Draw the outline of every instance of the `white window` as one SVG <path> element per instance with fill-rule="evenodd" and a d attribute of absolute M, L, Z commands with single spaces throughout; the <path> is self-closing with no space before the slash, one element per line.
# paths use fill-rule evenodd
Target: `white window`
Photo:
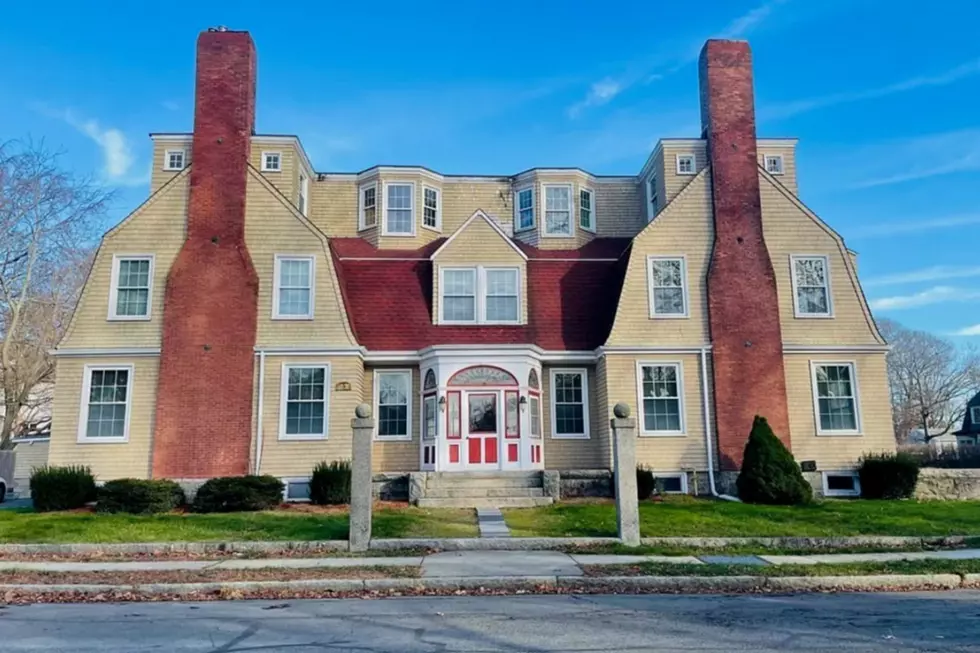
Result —
<path fill-rule="evenodd" d="M 688 305 L 686 276 L 686 261 L 684 257 L 671 257 L 649 256 L 648 261 L 648 278 L 650 313 L 650 318 L 683 318 L 688 317 Z"/>
<path fill-rule="evenodd" d="M 284 256 L 276 255 L 275 260 L 276 265 L 274 282 L 273 319 L 312 319 L 314 312 L 314 290 L 315 258 L 311 256 Z"/>
<path fill-rule="evenodd" d="M 587 373 L 585 369 L 551 369 L 551 400 L 552 438 L 589 438 L 589 431 Z"/>
<path fill-rule="evenodd" d="M 300 213 L 307 216 L 308 194 L 308 178 L 302 172 L 299 176 L 298 206 Z"/>
<path fill-rule="evenodd" d="M 638 389 L 640 394 L 639 401 L 642 413 L 641 434 L 646 435 L 681 435 L 685 434 L 682 367 L 680 363 L 668 363 L 653 362 L 638 364 Z"/>
<path fill-rule="evenodd" d="M 529 400 L 530 437 L 534 438 L 541 438 L 541 398 L 536 394 L 530 394 Z"/>
<path fill-rule="evenodd" d="M 296 478 L 285 478 L 281 479 L 284 485 L 283 502 L 310 502 L 310 477 L 298 477 Z"/>
<path fill-rule="evenodd" d="M 359 193 L 359 229 L 363 230 L 368 228 L 375 227 L 377 223 L 377 184 L 369 184 L 361 187 Z"/>
<path fill-rule="evenodd" d="M 853 362 L 841 363 L 812 363 L 812 382 L 818 435 L 860 435 L 860 419 L 857 395 L 857 381 Z"/>
<path fill-rule="evenodd" d="M 580 217 L 580 228 L 594 233 L 596 229 L 594 199 L 594 193 L 591 189 L 583 188 L 580 191 L 579 205 Z"/>
<path fill-rule="evenodd" d="M 429 228 L 437 230 L 441 228 L 441 194 L 438 189 L 426 186 L 423 186 L 423 226 Z"/>
<path fill-rule="evenodd" d="M 855 472 L 851 471 L 822 471 L 823 491 L 823 495 L 830 497 L 859 497 L 861 492 L 859 475 Z"/>
<path fill-rule="evenodd" d="M 385 183 L 385 210 L 384 235 L 393 235 L 404 236 L 413 235 L 415 231 L 414 218 L 414 183 Z"/>
<path fill-rule="evenodd" d="M 375 386 L 378 421 L 377 439 L 406 440 L 411 440 L 411 434 L 409 430 L 411 422 L 411 402 L 412 372 L 408 370 L 396 370 L 392 371 L 376 371 L 375 376 Z"/>
<path fill-rule="evenodd" d="M 177 171 L 182 170 L 185 166 L 185 158 L 186 154 L 184 149 L 179 149 L 177 150 L 166 150 L 164 158 L 164 170 L 171 171 Z"/>
<path fill-rule="evenodd" d="M 974 406 L 970 408 L 971 414 L 971 421 L 974 427 L 980 427 L 980 406 Z"/>
<path fill-rule="evenodd" d="M 280 425 L 280 439 L 320 439 L 328 436 L 330 372 L 330 365 L 283 364 L 281 386 Z"/>
<path fill-rule="evenodd" d="M 79 423 L 78 442 L 127 442 L 129 434 L 129 422 L 133 377 L 133 365 L 120 365 L 118 366 L 85 366 L 84 373 L 81 412 Z"/>
<path fill-rule="evenodd" d="M 440 305 L 440 324 L 516 324 L 520 322 L 520 292 L 519 283 L 520 271 L 516 268 L 499 268 L 478 266 L 474 268 L 441 268 L 439 285 Z"/>
<path fill-rule="evenodd" d="M 660 492 L 667 494 L 688 494 L 688 489 L 687 474 L 683 472 L 669 473 L 658 473 L 654 473 L 655 488 Z"/>
<path fill-rule="evenodd" d="M 765 168 L 768 173 L 775 175 L 780 175 L 784 173 L 783 159 L 783 155 L 765 155 L 764 162 L 765 160 Z"/>
<path fill-rule="evenodd" d="M 279 152 L 262 152 L 262 171 L 271 172 L 280 172 L 282 168 L 281 153 Z"/>
<path fill-rule="evenodd" d="M 549 185 L 545 184 L 542 189 L 545 197 L 545 236 L 572 236 L 571 220 L 572 210 L 572 185 Z"/>
<path fill-rule="evenodd" d="M 149 320 L 151 315 L 152 284 L 154 265 L 154 255 L 114 255 L 110 286 L 110 303 L 108 320 Z"/>
<path fill-rule="evenodd" d="M 694 154 L 680 154 L 676 156 L 676 170 L 678 175 L 693 175 L 696 171 L 696 159 Z"/>
<path fill-rule="evenodd" d="M 648 200 L 647 207 L 647 216 L 648 222 L 652 221 L 659 211 L 659 200 L 657 179 L 655 174 L 651 174 L 647 181 L 647 196 Z"/>
<path fill-rule="evenodd" d="M 791 259 L 795 317 L 832 317 L 832 303 L 830 291 L 829 266 L 829 259 L 825 256 L 799 256 L 793 255 Z"/>
<path fill-rule="evenodd" d="M 514 204 L 515 210 L 515 231 L 522 231 L 535 228 L 535 220 L 534 192 L 532 187 L 518 190 L 515 194 Z"/>

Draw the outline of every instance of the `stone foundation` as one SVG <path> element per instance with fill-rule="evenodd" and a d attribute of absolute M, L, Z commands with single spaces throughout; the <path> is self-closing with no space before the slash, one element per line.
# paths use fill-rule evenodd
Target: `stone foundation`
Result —
<path fill-rule="evenodd" d="M 915 494 L 915 499 L 926 500 L 980 500 L 980 469 L 954 469 L 922 468 L 920 472 Z"/>
<path fill-rule="evenodd" d="M 372 479 L 372 490 L 374 498 L 386 501 L 409 501 L 409 473 L 375 473 Z"/>
<path fill-rule="evenodd" d="M 611 470 L 563 470 L 559 472 L 560 476 L 559 486 L 561 499 L 588 497 L 613 497 L 612 476 Z"/>

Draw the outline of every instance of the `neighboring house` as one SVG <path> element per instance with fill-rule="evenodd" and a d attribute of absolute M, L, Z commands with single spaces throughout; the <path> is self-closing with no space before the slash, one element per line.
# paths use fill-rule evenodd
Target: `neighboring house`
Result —
<path fill-rule="evenodd" d="M 975 446 L 980 444 L 980 393 L 977 393 L 968 403 L 963 422 L 962 428 L 954 433 L 956 437 L 957 443 L 961 446 Z"/>
<path fill-rule="evenodd" d="M 844 472 L 829 487 L 846 494 L 857 459 L 866 451 L 894 450 L 883 342 L 858 282 L 855 253 L 797 197 L 795 139 L 756 139 L 750 52 L 745 42 L 709 41 L 701 55 L 703 137 L 661 140 L 637 174 L 606 176 L 575 168 L 538 168 L 495 175 L 447 174 L 419 166 L 380 165 L 358 172 L 316 172 L 296 136 L 254 134 L 256 55 L 248 33 L 213 30 L 199 36 L 194 134 L 154 134 L 152 196 L 104 237 L 70 327 L 59 347 L 51 464 L 89 464 L 100 479 L 146 476 L 192 479 L 259 471 L 289 480 L 299 493 L 317 461 L 350 458 L 353 409 L 363 401 L 372 405 L 377 425 L 374 465 L 379 472 L 610 469 L 610 416 L 617 401 L 630 404 L 639 425 L 638 459 L 681 490 L 689 488 L 687 472 L 719 469 L 730 486 L 755 414 L 765 415 L 799 461 L 821 472 Z"/>

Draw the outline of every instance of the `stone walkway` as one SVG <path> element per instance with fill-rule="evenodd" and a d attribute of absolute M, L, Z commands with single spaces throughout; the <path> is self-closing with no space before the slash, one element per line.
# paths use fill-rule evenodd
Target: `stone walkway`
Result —
<path fill-rule="evenodd" d="M 480 535 L 481 538 L 506 538 L 511 536 L 510 532 L 504 520 L 501 510 L 498 508 L 476 508 Z"/>

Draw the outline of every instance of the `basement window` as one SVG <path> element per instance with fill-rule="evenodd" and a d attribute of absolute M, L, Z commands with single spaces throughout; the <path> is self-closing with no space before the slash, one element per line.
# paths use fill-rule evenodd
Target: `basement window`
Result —
<path fill-rule="evenodd" d="M 655 487 L 661 492 L 665 494 L 688 494 L 687 474 L 681 472 L 676 473 L 658 473 L 654 474 Z"/>
<path fill-rule="evenodd" d="M 767 172 L 773 175 L 782 175 L 784 171 L 784 161 L 782 155 L 765 155 L 765 168 Z"/>
<path fill-rule="evenodd" d="M 262 171 L 269 172 L 281 172 L 281 152 L 262 152 Z"/>
<path fill-rule="evenodd" d="M 284 489 L 283 498 L 285 502 L 310 502 L 310 479 L 306 478 L 283 478 Z"/>
<path fill-rule="evenodd" d="M 822 473 L 823 483 L 823 492 L 824 496 L 833 497 L 856 497 L 860 496 L 860 481 L 857 473 L 850 471 L 826 471 Z"/>
<path fill-rule="evenodd" d="M 181 171 L 185 166 L 185 150 L 181 149 L 176 150 L 166 150 L 164 160 L 164 170 L 169 171 Z"/>

